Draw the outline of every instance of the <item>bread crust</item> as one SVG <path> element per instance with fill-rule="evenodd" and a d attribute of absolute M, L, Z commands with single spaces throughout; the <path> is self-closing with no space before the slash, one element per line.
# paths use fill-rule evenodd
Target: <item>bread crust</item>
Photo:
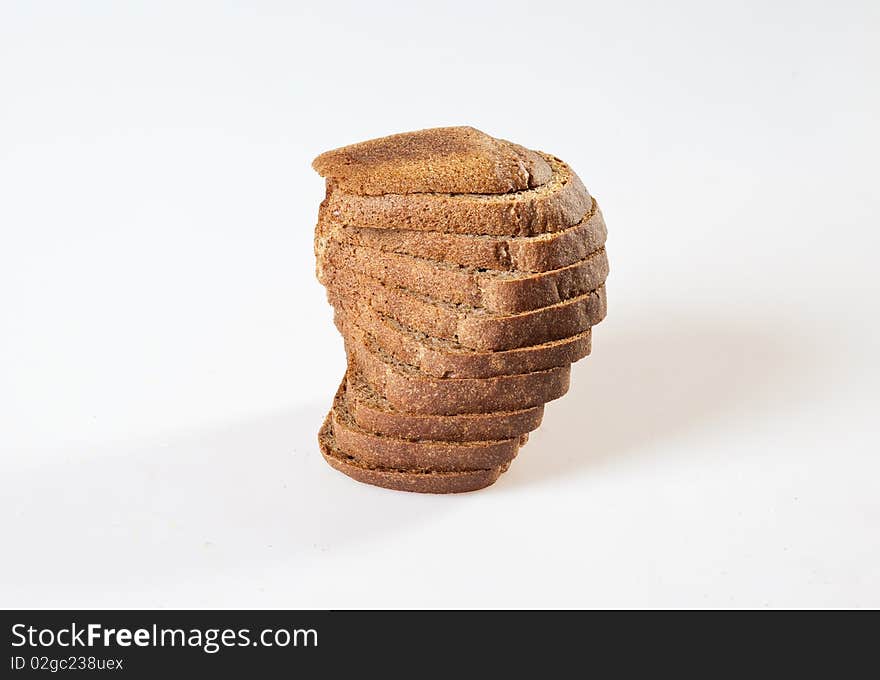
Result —
<path fill-rule="evenodd" d="M 462 126 L 430 129 L 392 135 L 350 145 L 323 153 L 313 160 L 313 168 L 342 191 L 358 195 L 406 194 L 417 193 L 451 193 L 500 194 L 525 190 L 545 184 L 553 176 L 548 162 L 538 154 L 508 141 L 494 138 L 472 127 Z"/>

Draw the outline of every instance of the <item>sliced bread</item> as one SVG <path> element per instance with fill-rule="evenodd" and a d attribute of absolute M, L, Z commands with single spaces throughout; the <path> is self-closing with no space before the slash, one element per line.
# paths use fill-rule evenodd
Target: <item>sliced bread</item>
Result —
<path fill-rule="evenodd" d="M 608 275 L 608 261 L 603 247 L 594 251 L 581 260 L 561 268 L 541 273 L 512 272 L 503 270 L 474 269 L 403 254 L 382 252 L 377 250 L 352 246 L 331 240 L 323 256 L 324 266 L 345 266 L 376 279 L 380 284 L 406 288 L 414 292 L 448 302 L 482 308 L 491 313 L 517 313 L 551 305 L 590 291 L 603 284 Z"/>
<path fill-rule="evenodd" d="M 353 366 L 346 374 L 346 398 L 348 412 L 356 424 L 365 431 L 401 439 L 415 440 L 474 441 L 499 440 L 515 438 L 534 430 L 540 425 L 544 409 L 543 405 L 519 410 L 488 413 L 469 413 L 454 415 L 415 414 L 394 409 L 385 398 L 378 394 Z"/>
<path fill-rule="evenodd" d="M 466 378 L 431 378 L 414 367 L 395 360 L 376 345 L 372 339 L 352 333 L 345 338 L 346 350 L 350 361 L 377 393 L 382 395 L 394 409 L 414 414 L 452 415 L 520 410 L 539 406 L 562 396 L 568 391 L 570 376 L 570 365 L 537 372 L 476 379 Z"/>
<path fill-rule="evenodd" d="M 314 169 L 345 192 L 362 195 L 426 193 L 462 193 L 497 194 L 526 190 L 546 183 L 552 174 L 549 164 L 539 154 L 507 141 L 494 138 L 472 127 L 462 126 L 430 129 L 392 135 L 347 146 L 320 154 L 312 163 Z"/>
<path fill-rule="evenodd" d="M 382 349 L 401 362 L 415 366 L 429 376 L 441 378 L 481 378 L 518 373 L 530 373 L 573 363 L 589 355 L 591 348 L 591 328 L 570 337 L 537 345 L 499 351 L 478 351 L 467 348 L 454 341 L 432 337 L 404 326 L 392 318 L 379 313 L 367 305 L 348 304 L 334 313 L 334 320 L 341 334 L 346 335 L 345 323 L 354 324 L 373 337 Z"/>
<path fill-rule="evenodd" d="M 457 493 L 477 490 L 492 485 L 508 467 L 509 462 L 493 468 L 465 470 L 452 472 L 420 471 L 373 466 L 361 462 L 355 457 L 340 449 L 334 434 L 331 414 L 328 414 L 318 435 L 318 443 L 323 457 L 333 468 L 360 482 L 389 489 L 425 493 Z"/>
<path fill-rule="evenodd" d="M 368 432 L 359 427 L 349 412 L 345 394 L 346 384 L 344 380 L 337 393 L 331 413 L 332 426 L 338 448 L 350 454 L 363 464 L 375 467 L 442 472 L 449 472 L 472 469 L 490 469 L 511 462 L 527 435 L 502 440 L 454 442 L 423 439 L 413 440 L 397 438 Z"/>
<path fill-rule="evenodd" d="M 369 305 L 379 312 L 394 319 L 405 326 L 434 337 L 454 341 L 465 347 L 479 351 L 507 350 L 537 345 L 570 337 L 582 333 L 603 319 L 606 311 L 605 289 L 603 285 L 592 291 L 546 307 L 514 314 L 493 314 L 483 309 L 466 305 L 448 303 L 398 287 L 383 286 L 376 280 L 351 270 L 325 267 L 322 273 L 329 300 L 334 306 Z"/>
<path fill-rule="evenodd" d="M 551 156 L 541 154 L 553 170 L 551 179 L 540 186 L 512 193 L 497 194 L 475 193 L 433 193 L 387 194 L 375 196 L 347 193 L 329 180 L 322 209 L 333 220 L 344 225 L 388 229 L 406 229 L 475 234 L 526 236 L 558 231 L 579 223 L 591 208 L 592 200 L 582 182 L 565 163 Z"/>
<path fill-rule="evenodd" d="M 517 237 L 478 235 L 401 229 L 394 230 L 340 225 L 331 219 L 324 208 L 320 209 L 316 235 L 316 253 L 320 252 L 331 237 L 351 245 L 389 252 L 395 252 L 466 267 L 525 272 L 543 272 L 571 265 L 604 246 L 607 236 L 606 224 L 594 200 L 590 212 L 576 225 L 552 233 Z"/>

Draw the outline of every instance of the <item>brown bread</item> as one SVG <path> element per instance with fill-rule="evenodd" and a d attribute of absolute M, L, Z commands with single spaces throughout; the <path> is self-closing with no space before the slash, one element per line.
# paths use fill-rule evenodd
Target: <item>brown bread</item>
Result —
<path fill-rule="evenodd" d="M 453 341 L 436 338 L 412 330 L 364 305 L 348 304 L 344 309 L 340 307 L 334 315 L 334 320 L 342 335 L 357 330 L 346 331 L 344 325 L 347 321 L 373 337 L 383 350 L 401 362 L 417 367 L 428 376 L 444 378 L 481 378 L 518 373 L 530 373 L 573 363 L 587 356 L 591 349 L 591 328 L 571 337 L 538 345 L 499 351 L 477 351 L 464 347 Z"/>
<path fill-rule="evenodd" d="M 540 425 L 544 409 L 543 405 L 525 409 L 487 413 L 469 413 L 454 415 L 415 414 L 396 410 L 383 398 L 352 368 L 346 374 L 346 396 L 348 412 L 356 424 L 363 430 L 400 439 L 418 439 L 448 441 L 475 441 L 498 440 L 516 438 L 535 429 Z"/>
<path fill-rule="evenodd" d="M 381 285 L 374 279 L 349 270 L 325 268 L 322 273 L 329 300 L 334 306 L 369 305 L 379 312 L 414 330 L 438 338 L 454 341 L 465 347 L 479 351 L 507 350 L 537 345 L 578 335 L 603 320 L 606 310 L 605 285 L 595 290 L 556 304 L 516 314 L 492 314 L 481 308 L 446 303 L 402 288 Z"/>
<path fill-rule="evenodd" d="M 521 442 L 527 435 L 501 440 L 456 442 L 422 439 L 416 440 L 402 439 L 368 432 L 360 428 L 349 413 L 345 393 L 345 380 L 336 395 L 331 413 L 332 428 L 338 448 L 354 457 L 362 464 L 369 466 L 417 471 L 450 472 L 469 469 L 490 469 L 509 463 L 517 453 Z"/>
<path fill-rule="evenodd" d="M 608 262 L 604 249 L 607 232 L 600 209 L 571 168 L 558 158 L 491 137 L 470 127 L 428 129 L 372 140 L 327 152 L 312 163 L 327 183 L 315 233 L 316 272 L 334 309 L 334 320 L 345 341 L 348 369 L 318 437 L 322 455 L 332 467 L 359 481 L 388 488 L 428 493 L 463 492 L 489 486 L 503 473 L 543 417 L 544 403 L 564 395 L 569 386 L 571 363 L 589 354 L 593 327 L 605 317 Z"/>
<path fill-rule="evenodd" d="M 359 482 L 395 490 L 435 494 L 458 493 L 478 490 L 493 484 L 508 467 L 509 463 L 495 468 L 482 470 L 478 469 L 452 472 L 431 472 L 402 470 L 367 466 L 338 448 L 332 428 L 331 418 L 329 413 L 318 435 L 319 447 L 324 458 L 333 468 Z"/>
<path fill-rule="evenodd" d="M 325 267 L 328 262 L 338 263 L 375 279 L 383 286 L 404 287 L 411 291 L 447 302 L 478 307 L 497 314 L 522 312 L 548 306 L 593 290 L 603 284 L 608 274 L 608 263 L 604 249 L 596 250 L 577 262 L 562 268 L 541 273 L 527 273 L 467 268 L 417 257 L 350 246 L 331 240 L 324 253 Z"/>
<path fill-rule="evenodd" d="M 475 234 L 526 236 L 558 231 L 579 223 L 591 208 L 592 200 L 582 182 L 565 163 L 553 157 L 542 154 L 554 173 L 549 181 L 535 188 L 506 194 L 434 193 L 388 194 L 371 196 L 346 193 L 329 181 L 322 208 L 329 218 L 343 225 L 389 229 L 406 229 Z"/>
<path fill-rule="evenodd" d="M 320 209 L 316 235 L 316 252 L 320 252 L 328 239 L 334 238 L 350 245 L 389 252 L 395 252 L 465 267 L 526 272 L 543 272 L 571 265 L 604 246 L 607 236 L 606 224 L 594 200 L 590 212 L 578 224 L 559 231 L 533 236 L 512 237 L 464 234 L 398 229 L 386 229 L 344 226 L 331 220 L 324 209 Z"/>
<path fill-rule="evenodd" d="M 469 413 L 487 413 L 518 410 L 539 406 L 564 395 L 569 387 L 570 365 L 537 372 L 478 379 L 430 378 L 415 368 L 396 361 L 377 347 L 371 339 L 352 335 L 346 338 L 346 349 L 350 362 L 378 394 L 382 395 L 394 409 L 415 414 L 454 415 Z"/>
<path fill-rule="evenodd" d="M 351 145 L 323 153 L 313 161 L 313 168 L 345 192 L 361 195 L 436 193 L 498 194 L 524 190 L 542 185 L 550 179 L 552 173 L 549 165 L 539 154 L 507 141 L 494 138 L 470 126 L 430 129 L 393 135 Z"/>

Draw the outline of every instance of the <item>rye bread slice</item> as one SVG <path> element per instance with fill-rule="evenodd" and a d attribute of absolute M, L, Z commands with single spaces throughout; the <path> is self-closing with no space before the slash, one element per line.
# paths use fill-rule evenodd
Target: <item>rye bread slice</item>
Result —
<path fill-rule="evenodd" d="M 552 176 L 550 166 L 539 154 L 507 141 L 494 138 L 472 127 L 462 126 L 429 129 L 398 134 L 358 143 L 323 153 L 312 162 L 313 168 L 345 192 L 362 195 L 426 193 L 462 193 L 495 194 L 519 191 L 539 186 L 547 182 Z"/>
<path fill-rule="evenodd" d="M 316 235 L 316 255 L 322 251 L 324 243 L 333 238 L 350 245 L 388 252 L 394 252 L 465 267 L 524 272 L 543 272 L 571 265 L 604 246 L 607 236 L 607 229 L 601 212 L 593 199 L 591 210 L 578 224 L 553 233 L 515 237 L 463 234 L 399 229 L 395 230 L 341 225 L 330 218 L 324 208 L 320 209 Z"/>
<path fill-rule="evenodd" d="M 341 334 L 347 334 L 345 324 L 353 324 L 374 338 L 383 350 L 399 361 L 417 367 L 428 376 L 440 378 L 482 378 L 519 373 L 528 373 L 571 364 L 589 355 L 591 348 L 591 329 L 570 337 L 538 345 L 500 351 L 477 351 L 464 347 L 453 341 L 431 337 L 406 327 L 366 305 L 350 305 L 337 309 L 333 319 Z"/>
<path fill-rule="evenodd" d="M 424 439 L 416 440 L 402 439 L 368 432 L 360 428 L 349 413 L 346 395 L 346 383 L 344 379 L 335 398 L 331 414 L 332 429 L 339 449 L 350 454 L 361 463 L 369 466 L 417 471 L 448 472 L 477 469 L 491 469 L 509 463 L 513 458 L 528 435 L 500 440 L 456 442 Z"/>
<path fill-rule="evenodd" d="M 470 413 L 455 415 L 443 415 L 417 414 L 396 410 L 382 396 L 375 392 L 366 380 L 352 367 L 346 374 L 346 398 L 348 412 L 356 424 L 365 431 L 400 439 L 454 441 L 479 441 L 513 439 L 534 430 L 540 425 L 544 409 L 543 405 L 520 410 L 489 413 Z"/>
<path fill-rule="evenodd" d="M 554 172 L 550 180 L 535 188 L 506 194 L 446 193 L 387 194 L 379 196 L 365 196 L 345 192 L 329 180 L 322 209 L 331 219 L 343 225 L 389 229 L 404 229 L 476 234 L 526 236 L 558 231 L 579 223 L 591 208 L 592 200 L 582 182 L 564 162 L 551 156 L 542 154 Z"/>
<path fill-rule="evenodd" d="M 606 301 L 604 284 L 595 290 L 546 307 L 514 314 L 492 314 L 483 309 L 460 304 L 451 304 L 398 287 L 384 286 L 374 279 L 350 270 L 324 267 L 323 282 L 327 289 L 328 300 L 335 306 L 370 305 L 378 312 L 394 319 L 400 324 L 427 335 L 457 342 L 462 346 L 479 351 L 495 351 L 522 348 L 568 338 L 582 333 L 603 319 L 606 312 Z"/>
<path fill-rule="evenodd" d="M 356 247 L 331 241 L 323 253 L 324 266 L 346 266 L 375 279 L 382 285 L 400 287 L 447 302 L 478 307 L 495 314 L 516 313 L 548 306 L 588 292 L 603 284 L 609 273 L 608 262 L 604 247 L 592 252 L 583 259 L 562 268 L 540 273 L 530 273 L 468 268 L 407 255 Z"/>
<path fill-rule="evenodd" d="M 539 406 L 563 396 L 568 390 L 570 378 L 570 365 L 531 373 L 508 375 L 489 378 L 431 378 L 414 367 L 395 360 L 376 345 L 374 339 L 353 333 L 345 337 L 346 350 L 350 362 L 378 394 L 382 395 L 394 409 L 414 414 L 452 415 L 520 410 Z"/>
<path fill-rule="evenodd" d="M 477 490 L 492 485 L 508 467 L 509 463 L 491 469 L 450 472 L 435 472 L 413 471 L 369 466 L 360 462 L 353 456 L 339 449 L 333 432 L 331 415 L 329 413 L 318 435 L 319 448 L 326 462 L 335 469 L 355 480 L 363 483 L 395 490 L 423 493 L 459 493 Z"/>

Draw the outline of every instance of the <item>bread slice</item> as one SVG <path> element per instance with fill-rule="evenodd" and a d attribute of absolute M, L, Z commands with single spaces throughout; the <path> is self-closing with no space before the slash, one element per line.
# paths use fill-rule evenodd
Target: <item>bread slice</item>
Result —
<path fill-rule="evenodd" d="M 422 493 L 457 493 L 477 490 L 492 485 L 508 467 L 509 463 L 487 469 L 475 469 L 450 472 L 426 471 L 416 471 L 367 465 L 340 449 L 333 430 L 331 414 L 328 414 L 318 435 L 318 443 L 323 457 L 333 468 L 360 482 L 389 489 Z"/>
<path fill-rule="evenodd" d="M 390 193 L 378 196 L 366 196 L 346 192 L 329 180 L 322 209 L 333 221 L 346 225 L 375 228 L 421 230 L 473 234 L 528 236 L 561 230 L 579 223 L 591 208 L 592 200 L 582 182 L 564 162 L 551 156 L 542 154 L 553 171 L 552 178 L 541 186 L 513 193 L 497 194 L 463 193 Z"/>
<path fill-rule="evenodd" d="M 349 413 L 345 394 L 347 382 L 343 381 L 335 398 L 331 414 L 332 427 L 338 448 L 357 459 L 360 463 L 373 467 L 440 472 L 451 472 L 474 469 L 492 469 L 510 462 L 528 435 L 501 440 L 456 442 L 421 439 L 417 440 L 402 439 L 368 432 L 360 428 Z"/>
<path fill-rule="evenodd" d="M 590 291 L 603 284 L 608 275 L 609 267 L 604 248 L 598 249 L 576 263 L 544 273 L 528 273 L 468 268 L 412 256 L 355 247 L 331 241 L 323 255 L 325 268 L 328 263 L 345 266 L 376 279 L 382 285 L 400 287 L 447 302 L 478 307 L 492 313 L 517 313 L 551 305 Z"/>
<path fill-rule="evenodd" d="M 433 378 L 424 374 L 416 368 L 397 361 L 385 353 L 369 338 L 350 333 L 345 339 L 349 360 L 377 393 L 381 394 L 394 409 L 414 414 L 450 415 L 520 410 L 540 406 L 564 395 L 568 391 L 570 376 L 570 365 L 536 372 L 477 379 Z"/>
<path fill-rule="evenodd" d="M 604 246 L 607 236 L 607 228 L 597 204 L 593 200 L 590 212 L 577 224 L 555 232 L 530 236 L 513 237 L 463 234 L 402 229 L 397 230 L 348 226 L 333 221 L 322 207 L 316 230 L 316 253 L 320 255 L 324 243 L 333 238 L 350 245 L 388 252 L 394 252 L 465 267 L 524 272 L 543 272 L 561 268 L 575 263 Z"/>
<path fill-rule="evenodd" d="M 570 337 L 537 345 L 499 351 L 476 351 L 449 340 L 435 338 L 411 329 L 365 305 L 351 304 L 337 310 L 333 318 L 341 334 L 346 335 L 345 320 L 372 336 L 383 350 L 399 361 L 416 367 L 429 376 L 441 378 L 482 378 L 519 373 L 528 373 L 571 364 L 589 355 L 591 348 L 591 329 Z"/>
<path fill-rule="evenodd" d="M 374 279 L 346 269 L 324 268 L 323 272 L 323 281 L 327 289 L 328 299 L 333 306 L 370 305 L 378 312 L 394 319 L 404 326 L 433 337 L 454 341 L 465 347 L 479 351 L 499 351 L 538 345 L 580 334 L 603 319 L 607 310 L 604 284 L 594 290 L 553 305 L 514 314 L 493 314 L 481 308 L 448 303 L 398 287 L 384 286 Z"/>
<path fill-rule="evenodd" d="M 552 172 L 546 160 L 537 153 L 507 141 L 494 138 L 472 127 L 463 126 L 429 129 L 393 135 L 351 145 L 323 153 L 313 161 L 313 168 L 345 192 L 361 195 L 428 193 L 465 193 L 496 194 L 520 191 L 542 185 L 550 179 Z"/>
<path fill-rule="evenodd" d="M 543 405 L 512 411 L 450 415 L 415 414 L 396 410 L 367 383 L 353 366 L 346 374 L 346 398 L 348 413 L 361 430 L 399 439 L 453 441 L 479 441 L 513 439 L 534 430 L 540 425 L 544 409 Z"/>

